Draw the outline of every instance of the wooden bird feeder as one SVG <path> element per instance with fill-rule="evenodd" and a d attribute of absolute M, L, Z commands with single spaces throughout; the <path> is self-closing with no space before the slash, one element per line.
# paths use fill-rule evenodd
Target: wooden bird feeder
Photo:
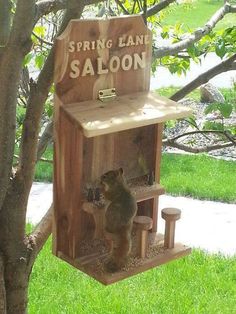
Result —
<path fill-rule="evenodd" d="M 160 170 L 163 122 L 170 119 L 182 118 L 191 114 L 190 109 L 149 91 L 152 53 L 152 34 L 145 25 L 141 16 L 130 16 L 132 17 L 111 18 L 104 20 L 72 20 L 62 35 L 56 39 L 55 64 L 55 80 L 54 135 L 55 146 L 54 163 L 54 207 L 53 252 L 57 256 L 96 279 L 105 284 L 109 284 L 190 253 L 190 248 L 177 243 L 171 248 L 164 248 L 164 236 L 157 234 L 158 200 L 160 195 L 164 194 L 164 189 L 160 184 Z M 132 252 L 126 268 L 111 274 L 104 271 L 103 264 L 109 254 L 109 241 L 104 240 L 104 215 L 106 206 L 99 190 L 99 182 L 102 174 L 119 167 L 123 168 L 128 183 L 138 203 L 138 215 L 145 218 L 135 220 L 141 235 L 138 241 L 135 232 L 132 241 L 133 249 L 138 246 L 139 253 Z M 146 217 L 150 217 L 147 227 L 141 225 Z M 136 256 L 132 261 L 132 253 Z"/>

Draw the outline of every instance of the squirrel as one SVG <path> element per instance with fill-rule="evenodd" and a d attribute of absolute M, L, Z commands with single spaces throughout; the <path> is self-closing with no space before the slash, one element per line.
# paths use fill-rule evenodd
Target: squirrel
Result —
<path fill-rule="evenodd" d="M 105 199 L 109 201 L 109 204 L 106 210 L 105 217 L 105 232 L 109 233 L 112 239 L 113 248 L 110 260 L 105 265 L 106 269 L 110 272 L 114 272 L 124 267 L 127 257 L 130 252 L 131 248 L 131 235 L 133 220 L 137 212 L 137 204 L 135 199 L 131 193 L 125 182 L 123 174 L 123 169 L 121 168 L 117 170 L 112 170 L 107 172 L 101 176 L 101 184 L 103 188 L 103 192 Z"/>

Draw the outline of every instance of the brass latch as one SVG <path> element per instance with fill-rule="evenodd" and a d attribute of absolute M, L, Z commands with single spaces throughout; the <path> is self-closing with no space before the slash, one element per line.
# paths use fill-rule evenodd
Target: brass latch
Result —
<path fill-rule="evenodd" d="M 115 88 L 112 88 L 108 89 L 100 90 L 98 95 L 99 101 L 100 99 L 103 103 L 104 102 L 110 101 L 116 98 L 116 92 Z"/>

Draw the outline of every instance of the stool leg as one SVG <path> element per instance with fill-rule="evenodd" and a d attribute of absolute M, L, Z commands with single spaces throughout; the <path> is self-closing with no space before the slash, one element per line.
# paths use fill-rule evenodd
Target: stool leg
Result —
<path fill-rule="evenodd" d="M 174 248 L 174 244 L 175 230 L 175 221 L 166 221 L 165 228 L 164 245 L 165 247 L 169 249 Z"/>
<path fill-rule="evenodd" d="M 139 244 L 138 243 L 138 248 L 139 254 L 141 258 L 145 258 L 146 256 L 148 244 L 148 231 L 144 230 L 138 230 L 137 233 Z"/>

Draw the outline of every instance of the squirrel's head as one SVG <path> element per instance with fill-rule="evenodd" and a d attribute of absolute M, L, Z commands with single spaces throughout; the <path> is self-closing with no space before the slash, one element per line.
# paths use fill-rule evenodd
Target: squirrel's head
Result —
<path fill-rule="evenodd" d="M 105 191 L 107 191 L 113 186 L 124 181 L 123 174 L 123 170 L 124 169 L 120 168 L 117 170 L 112 170 L 107 172 L 101 176 L 101 182 L 103 186 Z"/>

